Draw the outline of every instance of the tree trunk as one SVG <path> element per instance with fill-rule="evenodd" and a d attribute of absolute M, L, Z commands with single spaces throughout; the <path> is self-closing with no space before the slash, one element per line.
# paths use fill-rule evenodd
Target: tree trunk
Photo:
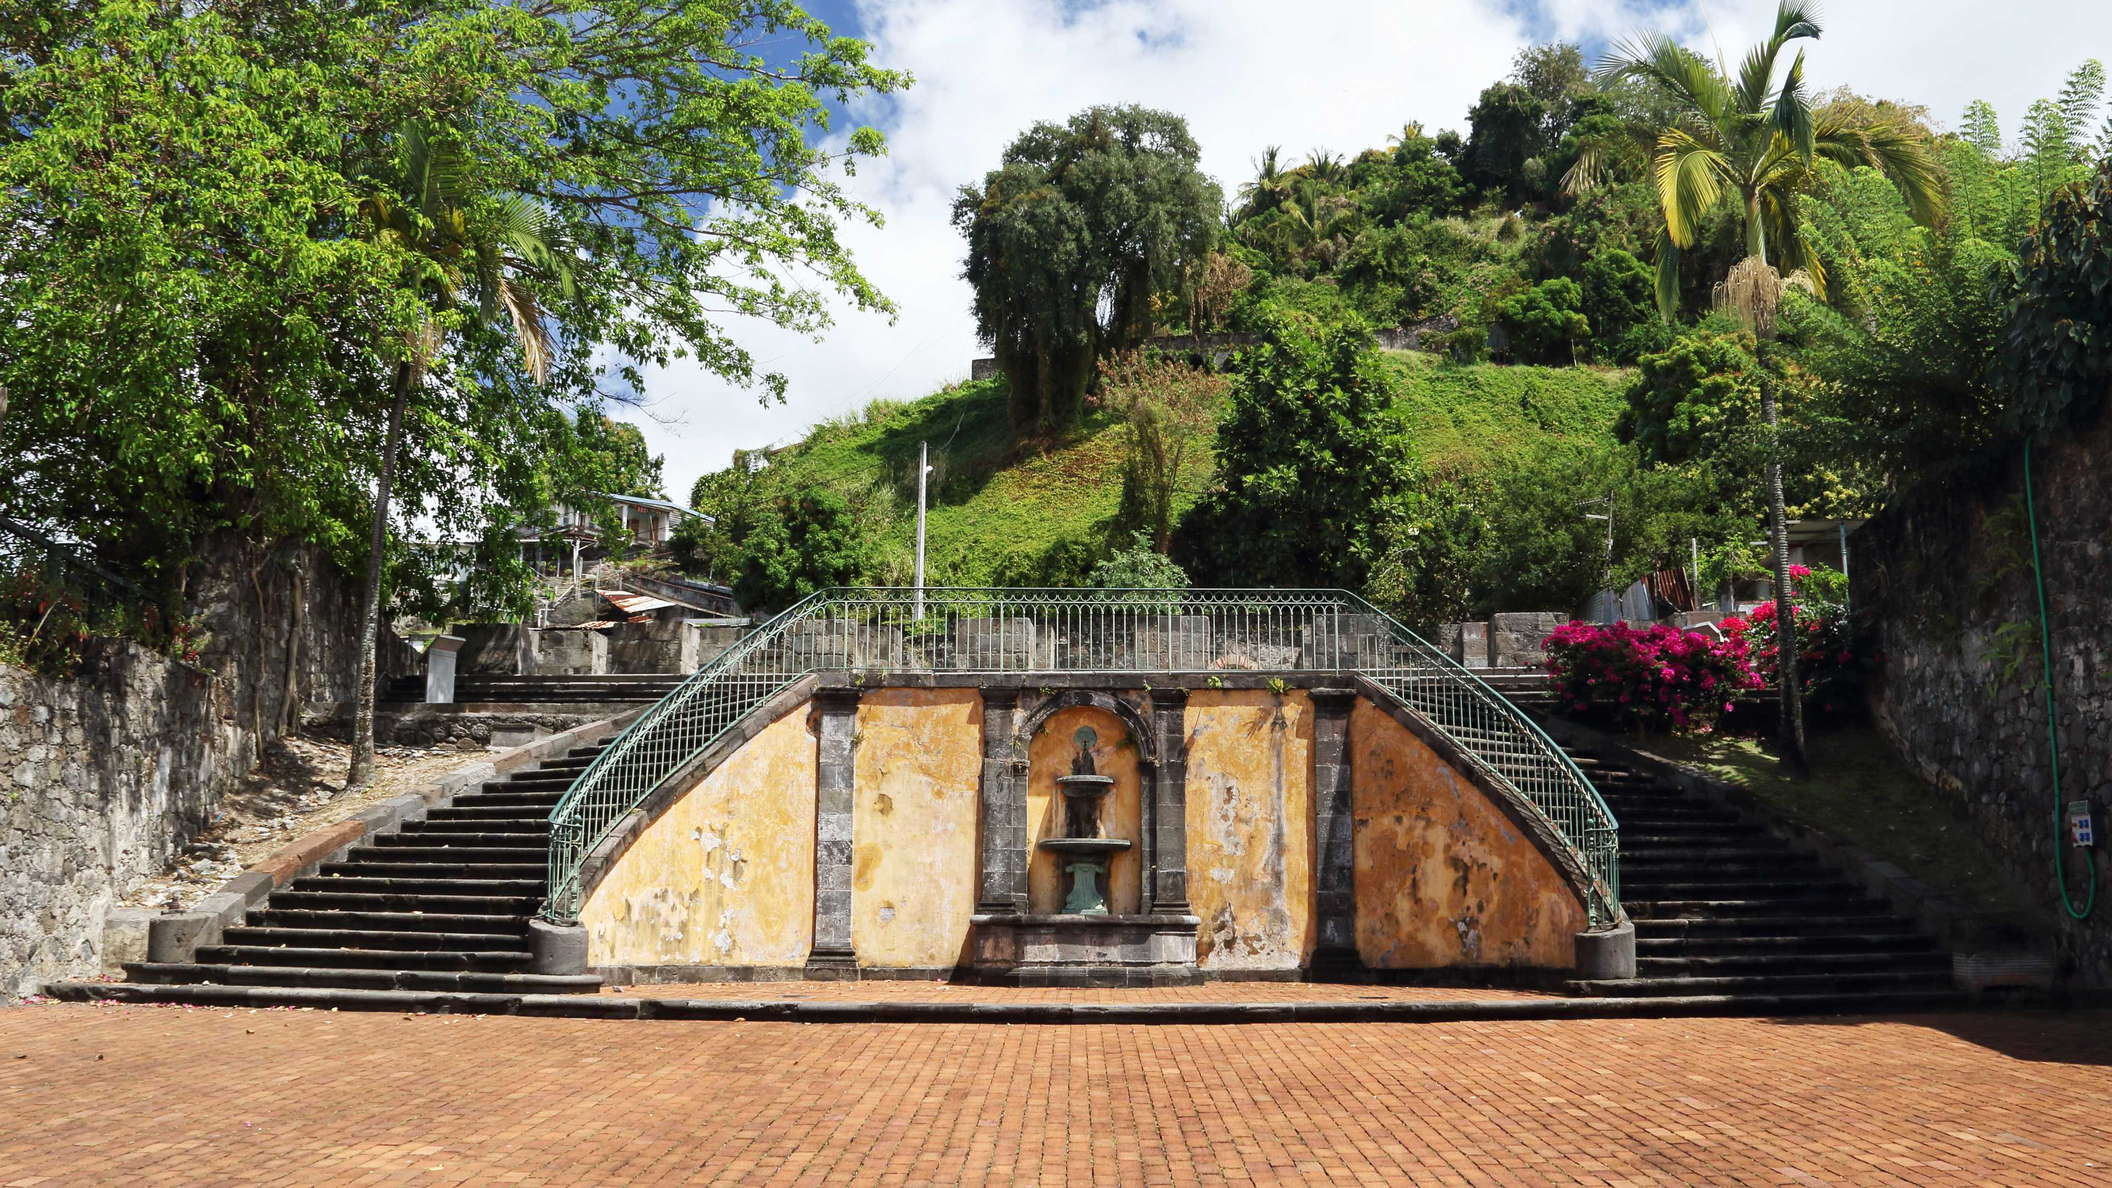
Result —
<path fill-rule="evenodd" d="M 1767 480 L 1769 499 L 1769 532 L 1775 590 L 1778 664 L 1777 671 L 1779 704 L 1778 747 L 1783 765 L 1797 779 L 1809 774 L 1801 706 L 1799 670 L 1800 649 L 1795 632 L 1790 582 L 1777 401 L 1772 380 L 1762 377 L 1763 412 L 1769 429 Z"/>
<path fill-rule="evenodd" d="M 1766 262 L 1765 228 L 1761 220 L 1758 191 L 1748 191 L 1744 196 L 1744 205 L 1746 225 L 1747 255 Z"/>
<path fill-rule="evenodd" d="M 402 433 L 402 424 L 413 380 L 412 364 L 407 360 L 399 364 L 376 487 L 370 548 L 362 598 L 355 709 L 351 741 L 351 759 L 346 782 L 347 792 L 362 788 L 372 781 L 375 749 L 374 714 L 380 604 L 392 484 Z"/>

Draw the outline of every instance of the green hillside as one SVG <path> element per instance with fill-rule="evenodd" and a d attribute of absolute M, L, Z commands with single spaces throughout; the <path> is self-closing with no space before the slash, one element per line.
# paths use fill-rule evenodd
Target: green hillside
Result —
<path fill-rule="evenodd" d="M 843 496 L 881 547 L 880 580 L 905 584 L 912 578 L 916 457 L 919 441 L 930 443 L 933 468 L 927 536 L 928 578 L 933 584 L 1003 585 L 1077 581 L 1104 552 L 1109 525 L 1120 503 L 1124 434 L 1115 416 L 1095 410 L 1069 439 L 1046 451 L 1017 451 L 1009 430 L 1003 381 L 995 379 L 956 385 L 911 402 L 874 402 L 859 413 L 817 426 L 806 438 L 774 456 L 767 479 L 778 492 L 825 488 Z M 1426 462 L 1441 474 L 1465 474 L 1547 438 L 1610 438 L 1629 373 L 1614 369 L 1451 364 L 1414 352 L 1389 352 L 1401 380 L 1400 404 Z M 1199 497 L 1212 478 L 1207 450 L 1187 478 L 1187 504 Z"/>

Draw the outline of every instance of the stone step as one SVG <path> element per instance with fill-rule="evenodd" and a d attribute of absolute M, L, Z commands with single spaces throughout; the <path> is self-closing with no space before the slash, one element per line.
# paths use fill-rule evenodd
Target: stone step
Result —
<path fill-rule="evenodd" d="M 1648 978 L 1569 981 L 1565 986 L 1571 993 L 1596 997 L 1724 995 L 1799 995 L 1902 991 L 1944 991 L 1951 988 L 1948 971 L 1940 977 L 1925 971 L 1857 972 Z"/>
<path fill-rule="evenodd" d="M 333 987 L 378 990 L 413 989 L 474 992 L 551 993 L 594 993 L 603 986 L 599 976 L 560 976 L 502 972 L 324 967 L 259 966 L 191 963 L 127 963 L 126 975 L 137 983 L 174 985 L 213 984 L 285 987 Z"/>
<path fill-rule="evenodd" d="M 1749 941 L 1783 938 L 1796 939 L 1827 936 L 1880 935 L 1899 933 L 1918 935 L 1896 917 L 1879 911 L 1857 914 L 1817 914 L 1799 911 L 1770 916 L 1687 916 L 1664 918 L 1633 918 L 1639 944 L 1645 939 L 1705 939 L 1738 938 Z"/>
<path fill-rule="evenodd" d="M 426 822 L 513 821 L 548 821 L 547 807 L 538 812 L 535 806 L 485 803 L 478 794 L 458 798 L 448 806 L 431 809 L 425 818 Z M 551 798 L 551 804 L 555 805 L 555 798 Z"/>
<path fill-rule="evenodd" d="M 361 949 L 308 947 L 280 947 L 225 944 L 199 947 L 195 959 L 203 963 L 257 966 L 267 965 L 309 967 L 453 970 L 479 970 L 493 972 L 521 972 L 528 969 L 533 955 L 525 949 L 468 951 L 461 950 Z"/>
<path fill-rule="evenodd" d="M 506 937 L 510 944 L 497 947 L 516 947 L 518 939 L 525 935 L 529 914 L 350 911 L 268 907 L 250 914 L 257 926 L 290 928 L 317 931 L 378 931 L 394 933 L 421 932 Z M 450 943 L 437 943 L 432 947 L 461 947 Z"/>
<path fill-rule="evenodd" d="M 531 862 L 503 863 L 468 862 L 452 861 L 442 864 L 425 861 L 391 861 L 366 858 L 325 864 L 320 868 L 322 876 L 332 876 L 391 879 L 396 878 L 430 879 L 435 878 L 481 880 L 544 880 L 547 876 L 547 850 Z"/>
<path fill-rule="evenodd" d="M 298 880 L 288 890 L 303 892 L 352 892 L 401 895 L 482 896 L 541 898 L 547 891 L 545 878 L 486 879 L 435 877 L 374 877 L 331 875 L 317 875 Z"/>
<path fill-rule="evenodd" d="M 404 825 L 403 834 L 408 836 L 475 835 L 547 835 L 549 827 L 548 815 L 517 815 L 508 817 L 488 817 L 428 819 Z"/>
<path fill-rule="evenodd" d="M 1771 878 L 1693 879 L 1678 881 L 1639 877 L 1632 879 L 1623 871 L 1623 897 L 1633 896 L 1652 901 L 1735 900 L 1794 900 L 1827 902 L 1862 896 L 1860 890 L 1829 874 L 1817 876 L 1793 875 Z"/>
<path fill-rule="evenodd" d="M 1623 907 L 1639 926 L 1643 920 L 1678 918 L 1739 919 L 1856 915 L 1865 915 L 1876 910 L 1879 905 L 1860 894 L 1818 901 L 1811 898 L 1785 897 L 1756 898 L 1747 896 L 1657 898 L 1623 897 Z"/>
<path fill-rule="evenodd" d="M 1679 851 L 1671 850 L 1632 855 L 1623 850 L 1621 870 L 1624 880 L 1637 895 L 1649 887 L 1673 883 L 1759 882 L 1798 885 L 1815 880 L 1835 881 L 1831 870 L 1804 856 L 1741 852 L 1739 857 L 1715 856 L 1704 850 Z"/>
<path fill-rule="evenodd" d="M 1850 933 L 1787 935 L 1759 935 L 1745 934 L 1692 937 L 1638 937 L 1636 944 L 1639 958 L 1716 957 L 1755 957 L 1773 954 L 1818 955 L 1860 954 L 1918 954 L 1936 951 L 1935 941 L 1926 936 L 1910 932 Z"/>
<path fill-rule="evenodd" d="M 490 916 L 524 916 L 533 914 L 539 902 L 537 895 L 503 896 L 329 890 L 296 888 L 275 892 L 269 899 L 267 910 L 312 910 Z"/>
<path fill-rule="evenodd" d="M 354 847 L 349 855 L 352 860 L 394 863 L 429 863 L 456 869 L 474 865 L 547 864 L 548 844 L 501 846 L 485 846 L 452 841 L 446 844 L 393 844 L 385 846 L 365 845 Z M 528 839 L 538 843 L 542 839 Z"/>
<path fill-rule="evenodd" d="M 1881 952 L 1849 953 L 1795 953 L 1728 954 L 1667 957 L 1638 957 L 1638 978 L 1701 977 L 1758 974 L 1773 976 L 1830 973 L 1921 973 L 1948 977 L 1952 961 L 1947 953 L 1935 952 L 1913 953 Z"/>
<path fill-rule="evenodd" d="M 226 928 L 222 943 L 245 947 L 417 950 L 471 952 L 518 951 L 524 948 L 525 930 L 458 932 L 364 928 L 305 927 L 248 924 Z"/>
<path fill-rule="evenodd" d="M 463 795 L 456 798 L 451 807 L 497 808 L 502 807 L 537 810 L 544 816 L 559 803 L 563 795 L 561 790 L 545 793 L 498 790 Z"/>

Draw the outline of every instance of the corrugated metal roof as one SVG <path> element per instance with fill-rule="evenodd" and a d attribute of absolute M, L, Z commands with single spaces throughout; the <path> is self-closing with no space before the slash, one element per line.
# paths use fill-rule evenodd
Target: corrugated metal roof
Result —
<path fill-rule="evenodd" d="M 601 591 L 601 596 L 622 611 L 629 615 L 638 615 L 651 611 L 678 605 L 672 601 L 647 595 L 613 591 Z"/>

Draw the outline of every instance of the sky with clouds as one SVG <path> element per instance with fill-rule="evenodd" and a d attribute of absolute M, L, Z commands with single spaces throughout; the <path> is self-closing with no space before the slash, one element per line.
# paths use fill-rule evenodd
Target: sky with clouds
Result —
<path fill-rule="evenodd" d="M 1519 47 L 1552 39 L 1578 41 L 1590 55 L 1641 27 L 1660 28 L 1708 56 L 1735 59 L 1766 31 L 1774 8 L 1764 0 L 999 0 L 823 0 L 808 7 L 839 31 L 873 41 L 877 63 L 913 72 L 917 84 L 904 94 L 850 109 L 850 121 L 876 124 L 890 141 L 887 159 L 862 163 L 850 189 L 886 217 L 885 228 L 851 227 L 844 235 L 866 273 L 900 308 L 895 319 L 849 311 L 819 342 L 762 324 L 732 327 L 764 367 L 789 377 L 787 403 L 769 405 L 690 366 L 650 375 L 647 403 L 615 413 L 638 424 L 664 461 L 668 494 L 683 499 L 697 475 L 727 466 L 732 450 L 794 440 L 811 424 L 881 398 L 910 399 L 965 376 L 979 353 L 949 208 L 956 189 L 995 165 L 1008 140 L 1037 119 L 1059 119 L 1092 104 L 1135 102 L 1184 114 L 1202 150 L 1202 167 L 1232 194 L 1265 145 L 1281 145 L 1294 160 L 1319 147 L 1348 155 L 1381 144 L 1406 121 L 1461 129 L 1477 92 L 1503 75 Z M 2011 131 L 2032 99 L 2053 95 L 2067 72 L 2087 57 L 2112 59 L 2112 0 L 1832 0 L 1821 9 L 1824 38 L 1808 52 L 1807 73 L 1819 89 L 1847 83 L 1870 95 L 1926 105 L 1939 122 L 1950 122 L 1975 97 L 1992 101 Z"/>

